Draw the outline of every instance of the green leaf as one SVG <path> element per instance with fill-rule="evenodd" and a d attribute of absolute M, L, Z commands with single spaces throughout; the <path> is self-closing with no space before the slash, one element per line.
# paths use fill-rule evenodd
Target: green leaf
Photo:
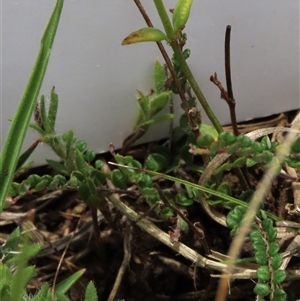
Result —
<path fill-rule="evenodd" d="M 244 191 L 240 194 L 239 199 L 244 201 L 248 203 L 250 202 L 254 194 L 254 191 L 249 189 L 249 190 Z"/>
<path fill-rule="evenodd" d="M 24 287 L 28 287 L 27 286 L 33 277 L 35 273 L 35 267 L 33 266 L 29 266 L 25 267 L 24 271 L 24 275 L 22 280 L 23 280 L 25 284 Z"/>
<path fill-rule="evenodd" d="M 163 109 L 169 103 L 172 92 L 170 91 L 166 91 L 151 97 L 150 98 L 149 105 L 149 109 L 147 113 L 147 118 L 151 117 L 155 115 Z"/>
<path fill-rule="evenodd" d="M 95 183 L 96 187 L 97 186 L 104 184 L 106 180 L 106 175 L 102 172 L 98 170 L 94 169 L 90 172 L 90 177 L 92 178 Z"/>
<path fill-rule="evenodd" d="M 232 165 L 232 168 L 239 167 L 243 166 L 245 163 L 247 159 L 244 157 L 242 157 L 237 159 L 232 163 L 231 167 Z"/>
<path fill-rule="evenodd" d="M 85 297 L 84 301 L 97 301 L 98 299 L 97 292 L 95 286 L 92 281 L 90 281 L 86 288 Z"/>
<path fill-rule="evenodd" d="M 50 104 L 49 103 L 48 115 L 47 117 L 50 129 L 51 132 L 55 132 L 55 125 L 57 112 L 58 106 L 58 96 L 55 92 L 55 87 L 53 87 L 51 91 Z"/>
<path fill-rule="evenodd" d="M 124 164 L 127 165 L 133 162 L 134 160 L 133 156 L 126 156 L 122 159 L 124 159 Z"/>
<path fill-rule="evenodd" d="M 229 228 L 232 229 L 238 226 L 240 226 L 239 225 L 241 221 L 242 220 L 247 208 L 246 208 L 242 206 L 235 206 L 234 209 L 229 212 L 226 218 L 226 223 Z"/>
<path fill-rule="evenodd" d="M 154 117 L 153 118 L 148 120 L 144 122 L 139 124 L 138 127 L 148 126 L 152 124 L 154 124 L 160 122 L 169 120 L 174 119 L 175 115 L 173 114 L 165 114 L 165 115 Z"/>
<path fill-rule="evenodd" d="M 160 215 L 166 219 L 168 219 L 174 216 L 174 213 L 172 209 L 168 207 L 164 207 L 162 208 L 158 207 L 157 210 L 154 210 L 158 213 L 160 213 Z"/>
<path fill-rule="evenodd" d="M 190 49 L 185 49 L 182 54 L 185 60 L 186 60 L 190 57 L 191 51 Z"/>
<path fill-rule="evenodd" d="M 128 181 L 128 176 L 122 172 L 118 169 L 114 169 L 111 174 L 111 178 L 113 185 L 121 189 L 126 188 Z"/>
<path fill-rule="evenodd" d="M 66 144 L 70 146 L 71 145 L 75 143 L 76 142 L 76 138 L 73 131 L 71 130 L 69 130 L 69 131 L 65 133 L 62 135 L 62 139 Z"/>
<path fill-rule="evenodd" d="M 38 140 L 35 141 L 26 151 L 21 154 L 18 160 L 17 166 L 16 167 L 16 171 L 18 171 L 25 163 L 29 158 L 40 142 L 39 138 Z"/>
<path fill-rule="evenodd" d="M 269 255 L 272 257 L 276 255 L 279 251 L 279 247 L 277 242 L 275 241 L 273 241 L 269 243 Z"/>
<path fill-rule="evenodd" d="M 269 241 L 273 241 L 275 240 L 277 235 L 277 231 L 273 226 L 272 224 L 271 228 L 266 229 L 266 234 Z"/>
<path fill-rule="evenodd" d="M 26 267 L 28 259 L 29 259 L 29 254 L 31 247 L 28 243 L 28 237 L 25 237 L 24 243 L 23 245 L 20 253 L 16 255 L 15 262 L 16 268 L 17 266 L 16 271 L 14 274 L 13 280 L 11 284 L 11 300 L 22 300 L 22 297 L 24 293 L 24 291 L 28 283 L 32 277 L 34 271 L 34 267 Z"/>
<path fill-rule="evenodd" d="M 83 152 L 85 151 L 87 147 L 87 143 L 85 141 L 81 140 L 80 140 L 76 142 L 76 147 L 79 151 Z"/>
<path fill-rule="evenodd" d="M 86 180 L 79 185 L 78 191 L 80 196 L 89 206 L 93 206 L 98 200 L 99 199 L 97 195 L 96 189 L 93 182 L 90 178 L 86 178 Z"/>
<path fill-rule="evenodd" d="M 27 179 L 28 182 L 29 180 L 31 187 L 35 187 L 41 180 L 41 176 L 34 174 L 30 175 Z"/>
<path fill-rule="evenodd" d="M 178 217 L 179 219 L 180 230 L 186 233 L 188 233 L 189 229 L 189 225 L 180 217 Z"/>
<path fill-rule="evenodd" d="M 57 172 L 61 174 L 63 174 L 67 176 L 69 175 L 69 172 L 65 165 L 63 165 L 63 164 L 53 160 L 47 159 L 46 160 L 47 164 L 51 167 Z"/>
<path fill-rule="evenodd" d="M 8 190 L 13 178 L 21 148 L 34 108 L 43 80 L 46 70 L 58 24 L 64 1 L 62 0 L 58 0 L 42 37 L 40 48 L 34 67 L 15 115 L 13 119 L 1 152 L 0 159 L 0 181 L 1 185 L 0 194 L 0 212 L 2 211 Z"/>
<path fill-rule="evenodd" d="M 252 141 L 249 137 L 241 135 L 242 136 L 238 136 L 237 139 L 237 140 L 240 144 L 242 148 L 249 147 L 251 146 L 253 142 Z"/>
<path fill-rule="evenodd" d="M 64 294 L 78 281 L 81 276 L 85 273 L 86 269 L 81 269 L 62 281 L 56 285 L 55 290 L 56 292 L 60 292 Z"/>
<path fill-rule="evenodd" d="M 177 193 L 176 198 L 176 203 L 182 206 L 189 206 L 193 204 L 195 202 L 191 199 L 186 197 L 186 195 L 182 193 Z"/>
<path fill-rule="evenodd" d="M 174 31 L 175 34 L 182 29 L 185 25 L 189 17 L 190 12 L 193 1 L 194 0 L 178 0 L 178 1 L 175 8 L 173 12 L 172 20 Z"/>
<path fill-rule="evenodd" d="M 274 300 L 277 301 L 286 301 L 287 299 L 287 294 L 283 291 L 284 290 L 280 288 L 276 288 L 274 291 L 273 296 L 274 294 Z M 296 300 L 296 301 L 300 301 L 298 300 L 300 299 Z"/>
<path fill-rule="evenodd" d="M 155 154 L 150 154 L 147 158 L 145 162 L 145 167 L 150 170 L 157 171 L 163 170 L 166 166 L 167 165 L 167 161 L 165 157 L 159 154 L 153 153 Z"/>
<path fill-rule="evenodd" d="M 283 261 L 282 255 L 279 253 L 275 254 L 271 259 L 272 264 L 272 268 L 275 270 L 279 269 Z"/>
<path fill-rule="evenodd" d="M 255 153 L 262 153 L 263 151 L 263 147 L 260 142 L 256 141 L 253 141 L 252 148 Z"/>
<path fill-rule="evenodd" d="M 257 283 L 255 287 L 254 288 L 254 293 L 260 296 L 265 296 L 269 293 L 270 289 L 270 286 L 268 284 L 264 283 Z"/>
<path fill-rule="evenodd" d="M 230 155 L 236 153 L 240 148 L 240 143 L 238 142 L 235 143 L 227 147 L 226 152 L 226 153 Z M 225 142 L 226 144 L 226 141 Z"/>
<path fill-rule="evenodd" d="M 95 152 L 91 150 L 86 150 L 83 154 L 84 159 L 88 162 L 90 162 L 94 161 L 94 160 L 96 156 Z"/>
<path fill-rule="evenodd" d="M 271 142 L 269 137 L 268 136 L 264 136 L 261 140 L 261 142 L 260 142 L 264 150 L 268 150 L 271 149 Z"/>
<path fill-rule="evenodd" d="M 154 65 L 154 75 L 155 93 L 158 94 L 159 94 L 163 92 L 166 79 L 166 72 L 164 66 L 158 61 L 156 61 Z"/>
<path fill-rule="evenodd" d="M 100 168 L 101 170 L 104 165 L 104 162 L 101 160 L 96 160 L 95 165 L 96 168 L 100 170 Z"/>
<path fill-rule="evenodd" d="M 37 192 L 40 191 L 44 190 L 48 185 L 49 183 L 49 181 L 45 179 L 43 179 L 36 185 L 35 189 Z"/>
<path fill-rule="evenodd" d="M 299 153 L 300 151 L 300 138 L 297 138 L 293 143 L 291 146 L 291 152 L 294 153 Z"/>
<path fill-rule="evenodd" d="M 266 265 L 267 263 L 267 258 L 265 250 L 256 250 L 255 253 L 255 261 L 260 265 Z"/>
<path fill-rule="evenodd" d="M 158 42 L 165 40 L 167 40 L 167 36 L 160 30 L 152 27 L 146 27 L 133 32 L 129 35 L 122 41 L 122 45 L 127 45 L 135 43 L 143 42 L 147 42 L 151 41 Z"/>
<path fill-rule="evenodd" d="M 160 198 L 158 191 L 154 188 L 147 188 L 149 187 L 141 189 L 141 192 L 146 199 L 150 206 L 154 204 L 161 199 Z"/>
<path fill-rule="evenodd" d="M 20 240 L 21 232 L 18 226 L 8 237 L 5 243 L 2 247 L 6 249 L 7 247 L 10 250 L 16 250 Z"/>
<path fill-rule="evenodd" d="M 73 171 L 71 176 L 71 180 L 72 179 L 76 178 L 79 182 L 83 182 L 84 181 L 86 177 L 82 172 L 78 171 Z M 68 181 L 68 185 L 69 183 L 71 181 Z"/>
<path fill-rule="evenodd" d="M 227 195 L 232 196 L 232 193 L 230 185 L 226 182 L 221 183 L 218 187 L 217 190 L 217 191 Z"/>
<path fill-rule="evenodd" d="M 10 196 L 16 196 L 18 193 L 19 188 L 20 184 L 15 182 L 14 182 L 10 185 L 7 195 Z"/>
<path fill-rule="evenodd" d="M 58 291 L 59 292 L 55 292 L 55 299 L 59 301 L 69 301 L 71 300 L 62 293 Z"/>
<path fill-rule="evenodd" d="M 53 179 L 50 183 L 48 187 L 49 190 L 54 190 L 63 186 L 66 182 L 66 180 L 64 176 L 60 175 L 55 175 L 53 178 Z"/>
<path fill-rule="evenodd" d="M 225 131 L 221 133 L 220 133 L 218 138 L 219 140 L 223 140 L 225 142 L 226 146 L 229 146 L 233 144 L 237 141 L 237 138 L 233 133 Z"/>
<path fill-rule="evenodd" d="M 44 95 L 42 95 L 39 102 L 38 106 L 38 110 L 40 119 L 40 121 L 35 123 L 42 123 L 38 125 L 43 129 L 44 129 L 45 134 L 50 133 L 51 131 L 50 124 L 49 126 L 49 121 L 47 117 L 46 110 L 45 99 Z"/>
<path fill-rule="evenodd" d="M 283 270 L 278 270 L 274 272 L 274 284 L 278 285 L 279 284 L 283 282 L 285 280 L 286 276 L 286 272 Z"/>
<path fill-rule="evenodd" d="M 138 102 L 140 106 L 142 115 L 141 118 L 143 117 L 144 119 L 148 114 L 149 108 L 150 96 L 148 95 L 143 95 L 145 94 L 141 91 L 137 90 L 137 91 L 139 95 Z"/>
<path fill-rule="evenodd" d="M 27 193 L 30 188 L 30 183 L 27 183 L 29 182 L 25 180 L 25 181 L 22 182 L 19 187 L 19 193 L 20 195 L 24 195 L 27 194 Z"/>
<path fill-rule="evenodd" d="M 198 147 L 207 148 L 215 141 L 213 137 L 210 135 L 206 134 L 203 134 L 199 135 L 199 136 L 196 141 L 196 144 Z"/>
<path fill-rule="evenodd" d="M 152 185 L 152 181 L 151 177 L 147 174 L 143 173 L 139 173 L 136 178 L 136 181 L 139 188 L 142 189 L 147 187 L 151 187 Z"/>
<path fill-rule="evenodd" d="M 76 165 L 79 171 L 87 175 L 91 169 L 91 168 L 84 159 L 83 155 L 77 148 L 75 151 L 75 155 Z"/>
<path fill-rule="evenodd" d="M 258 163 L 262 162 L 264 163 L 268 163 L 272 161 L 270 160 L 272 160 L 274 156 L 271 152 L 267 151 L 264 150 L 262 153 L 257 154 L 253 155 L 252 160 Z"/>
<path fill-rule="evenodd" d="M 200 126 L 200 134 L 204 135 L 205 134 L 212 136 L 215 141 L 218 139 L 219 134 L 216 130 L 215 127 L 212 126 L 207 124 L 202 123 Z"/>
<path fill-rule="evenodd" d="M 259 280 L 264 281 L 268 281 L 270 278 L 270 271 L 268 266 L 266 265 L 262 265 L 264 266 L 260 266 L 257 270 L 256 273 Z"/>

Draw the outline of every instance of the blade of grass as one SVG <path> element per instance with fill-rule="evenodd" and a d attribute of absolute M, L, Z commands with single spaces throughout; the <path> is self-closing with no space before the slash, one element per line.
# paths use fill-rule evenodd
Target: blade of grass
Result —
<path fill-rule="evenodd" d="M 188 186 L 186 187 L 194 188 L 204 193 L 210 194 L 233 204 L 248 207 L 248 203 L 220 192 L 211 189 L 191 182 L 178 178 L 165 174 L 154 171 L 148 170 L 147 169 L 134 167 L 120 164 L 112 162 L 107 162 L 110 164 L 116 166 L 135 170 L 139 172 L 143 172 L 148 174 L 152 176 L 156 176 L 161 178 L 182 184 Z M 268 217 L 276 221 L 280 220 L 278 217 L 268 212 L 265 212 Z"/>
<path fill-rule="evenodd" d="M 2 210 L 7 192 L 10 184 L 13 178 L 22 144 L 29 124 L 30 120 L 43 80 L 49 59 L 54 39 L 58 25 L 64 1 L 62 0 L 57 0 L 56 5 L 45 30 L 42 38 L 39 52 L 29 80 L 17 110 L 13 119 L 0 156 L 0 213 Z"/>

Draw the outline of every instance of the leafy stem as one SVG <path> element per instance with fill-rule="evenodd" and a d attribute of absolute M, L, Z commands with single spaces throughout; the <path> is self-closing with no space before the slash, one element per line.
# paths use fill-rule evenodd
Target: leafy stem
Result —
<path fill-rule="evenodd" d="M 181 67 L 181 69 L 185 75 L 189 83 L 205 112 L 217 131 L 219 133 L 223 132 L 222 126 L 213 112 L 208 103 L 200 88 L 193 75 L 192 72 L 189 67 L 184 58 L 180 47 L 177 41 L 174 41 L 170 44 L 179 63 Z"/>
<path fill-rule="evenodd" d="M 155 5 L 165 30 L 167 36 L 170 41 L 170 45 L 172 48 L 176 58 L 180 64 L 181 68 L 198 99 L 207 115 L 216 129 L 219 133 L 223 132 L 222 126 L 213 112 L 208 103 L 200 88 L 195 79 L 182 53 L 182 51 L 177 39 L 176 38 L 176 33 L 173 28 L 165 8 L 162 0 L 154 0 Z"/>

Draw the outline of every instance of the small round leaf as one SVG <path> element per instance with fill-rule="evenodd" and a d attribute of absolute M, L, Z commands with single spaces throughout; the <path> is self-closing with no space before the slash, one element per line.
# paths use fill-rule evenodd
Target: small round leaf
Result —
<path fill-rule="evenodd" d="M 278 270 L 274 272 L 274 282 L 275 284 L 279 284 L 283 282 L 285 280 L 286 276 L 286 272 L 283 270 Z"/>
<path fill-rule="evenodd" d="M 113 184 L 117 187 L 122 189 L 126 187 L 128 182 L 128 176 L 123 173 L 118 169 L 116 169 L 112 171 L 111 178 Z"/>
<path fill-rule="evenodd" d="M 282 255 L 278 253 L 276 254 L 271 258 L 272 264 L 272 268 L 275 270 L 279 269 L 283 261 Z"/>
<path fill-rule="evenodd" d="M 186 197 L 186 195 L 182 193 L 178 193 L 176 196 L 176 203 L 177 203 L 182 206 L 189 206 L 193 204 L 193 200 L 191 199 Z"/>
<path fill-rule="evenodd" d="M 264 296 L 268 294 L 270 290 L 270 286 L 268 284 L 264 283 L 257 283 L 255 287 L 254 288 L 254 293 L 260 296 Z"/>
<path fill-rule="evenodd" d="M 259 280 L 264 281 L 268 281 L 270 278 L 270 271 L 268 266 L 266 265 L 262 265 L 264 266 L 260 266 L 257 270 L 256 273 Z"/>

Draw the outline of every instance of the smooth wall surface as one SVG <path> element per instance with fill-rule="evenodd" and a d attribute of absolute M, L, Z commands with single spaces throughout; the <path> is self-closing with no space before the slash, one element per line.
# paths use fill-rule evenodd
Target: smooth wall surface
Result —
<path fill-rule="evenodd" d="M 153 63 L 156 59 L 163 60 L 155 44 L 145 43 L 121 47 L 121 41 L 131 32 L 146 26 L 133 1 L 129 0 L 85 0 L 65 0 L 62 15 L 41 94 L 49 96 L 52 85 L 56 87 L 60 99 L 57 126 L 59 134 L 72 128 L 79 139 L 87 140 L 89 148 L 99 152 L 107 150 L 110 142 L 119 148 L 124 138 L 130 133 L 135 120 L 138 109 L 136 98 L 136 89 L 148 92 L 153 85 L 152 74 Z M 206 97 L 222 123 L 230 122 L 228 108 L 224 101 L 219 98 L 220 92 L 208 79 L 216 71 L 219 78 L 225 86 L 224 67 L 224 33 L 227 25 L 232 25 L 231 52 L 233 89 L 237 104 L 238 120 L 245 120 L 299 108 L 299 0 L 243 0 L 195 0 L 189 22 L 184 30 L 188 35 L 187 47 L 191 49 L 191 56 L 188 61 Z M 2 0 L 1 5 L 1 145 L 9 126 L 8 119 L 13 117 L 14 112 L 21 97 L 39 49 L 39 42 L 49 17 L 55 4 L 55 0 L 24 0 L 20 1 Z M 161 123 L 151 130 L 144 140 L 154 140 L 168 135 L 168 123 Z M 143 2 L 155 26 L 162 28 L 152 1 L 146 0 Z M 51 152 L 47 152 L 47 147 L 40 146 L 34 158 L 36 164 L 42 164 Z M 28 147 L 38 135 L 30 130 L 24 147 Z M 167 8 L 175 7 L 176 1 L 164 1 Z M 203 120 L 207 120 L 203 112 Z"/>

